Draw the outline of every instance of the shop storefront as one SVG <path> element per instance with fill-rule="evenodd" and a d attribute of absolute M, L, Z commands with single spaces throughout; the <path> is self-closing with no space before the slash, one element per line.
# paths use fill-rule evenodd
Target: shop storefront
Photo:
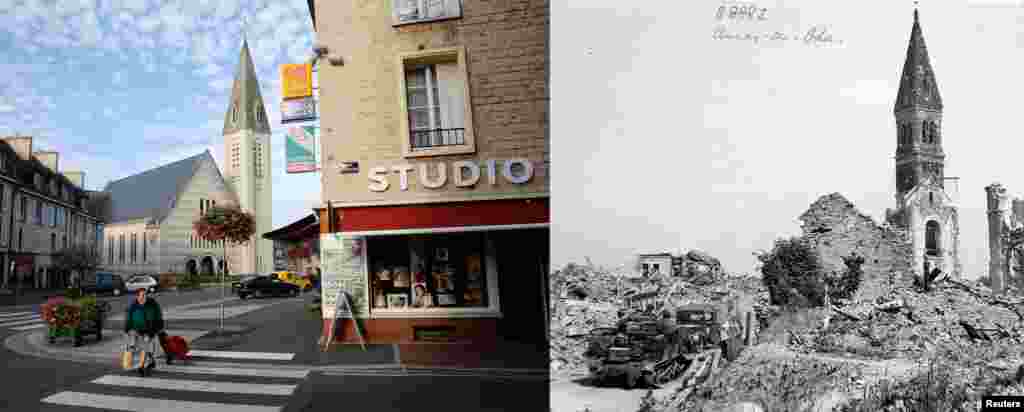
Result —
<path fill-rule="evenodd" d="M 297 221 L 262 235 L 264 239 L 272 240 L 274 247 L 274 270 L 287 271 L 309 274 L 315 274 L 320 266 L 319 223 L 316 214 L 311 214 Z"/>
<path fill-rule="evenodd" d="M 536 342 L 546 340 L 544 291 L 547 277 L 549 208 L 547 199 L 528 199 L 451 203 L 432 205 L 390 206 L 339 209 L 335 214 L 338 232 L 323 234 L 324 292 L 325 307 L 333 307 L 339 288 L 349 293 L 367 340 L 371 342 L 404 343 L 445 341 L 478 342 L 508 339 Z M 358 339 L 351 322 L 343 322 L 335 337 L 344 343 Z"/>

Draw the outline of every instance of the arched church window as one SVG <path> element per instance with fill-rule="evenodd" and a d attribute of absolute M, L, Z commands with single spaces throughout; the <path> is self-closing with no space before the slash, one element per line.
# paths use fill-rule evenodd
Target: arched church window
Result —
<path fill-rule="evenodd" d="M 256 111 L 255 115 L 257 119 L 257 121 L 261 122 L 264 121 L 264 113 L 263 106 L 262 104 L 258 104 L 256 108 Z"/>
<path fill-rule="evenodd" d="M 232 109 L 231 122 L 233 123 L 237 123 L 238 113 L 238 107 L 237 103 L 232 105 Z"/>
<path fill-rule="evenodd" d="M 940 256 L 940 244 L 939 240 L 940 234 L 940 226 L 935 220 L 927 221 L 925 231 L 926 231 L 925 254 L 932 256 Z"/>

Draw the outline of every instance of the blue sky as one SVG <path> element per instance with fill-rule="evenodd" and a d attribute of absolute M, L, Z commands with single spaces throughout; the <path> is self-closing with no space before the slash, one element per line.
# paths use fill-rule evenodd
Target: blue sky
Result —
<path fill-rule="evenodd" d="M 552 2 L 552 157 L 556 160 L 552 183 L 552 265 L 591 258 L 596 263 L 614 265 L 627 262 L 635 252 L 701 248 L 722 259 L 729 271 L 754 272 L 756 250 L 769 249 L 776 238 L 800 233 L 798 217 L 820 196 L 838 191 L 877 221 L 895 204 L 893 161 L 897 131 L 892 111 L 913 20 L 913 1 L 764 0 L 754 2 L 766 11 L 764 21 L 729 24 L 733 33 L 804 33 L 815 26 L 827 30 L 837 42 L 808 45 L 798 41 L 745 41 L 712 39 L 718 2 L 707 0 L 681 2 L 576 0 Z M 1024 193 L 1024 177 L 1020 167 L 1024 144 L 1017 122 L 1024 89 L 1024 14 L 1015 1 L 984 0 L 976 2 L 921 2 L 920 20 L 944 105 L 943 131 L 947 176 L 958 177 L 961 230 L 961 254 L 967 278 L 987 272 L 988 257 L 984 186 L 1001 181 L 1010 193 Z"/>
<path fill-rule="evenodd" d="M 272 138 L 273 192 L 273 222 L 276 227 L 311 213 L 310 208 L 320 200 L 320 183 L 318 173 L 285 175 L 283 129 L 279 119 L 280 85 L 279 65 L 308 60 L 315 36 L 305 0 L 194 0 L 182 1 L 102 0 L 53 1 L 41 0 L 0 0 L 0 101 L 0 135 L 20 133 L 34 136 L 34 150 L 52 150 L 60 152 L 60 170 L 84 170 L 87 189 L 99 189 L 108 182 L 210 149 L 221 166 L 224 152 L 221 130 L 242 41 L 243 16 L 247 22 L 245 29 L 274 133 Z"/>

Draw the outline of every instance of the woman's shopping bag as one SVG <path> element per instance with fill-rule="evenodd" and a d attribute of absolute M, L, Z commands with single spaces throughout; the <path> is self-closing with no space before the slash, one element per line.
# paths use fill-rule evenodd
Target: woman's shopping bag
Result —
<path fill-rule="evenodd" d="M 123 370 L 128 370 L 132 368 L 133 349 L 130 343 L 126 343 L 124 347 L 122 353 L 121 362 Z"/>

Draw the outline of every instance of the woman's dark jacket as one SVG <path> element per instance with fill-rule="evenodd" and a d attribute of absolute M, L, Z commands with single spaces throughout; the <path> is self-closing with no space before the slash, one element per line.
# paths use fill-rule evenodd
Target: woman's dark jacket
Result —
<path fill-rule="evenodd" d="M 147 298 L 146 304 L 140 304 L 134 299 L 126 312 L 124 332 L 126 333 L 133 329 L 140 334 L 152 337 L 165 328 L 160 307 L 156 301 L 151 298 Z"/>

